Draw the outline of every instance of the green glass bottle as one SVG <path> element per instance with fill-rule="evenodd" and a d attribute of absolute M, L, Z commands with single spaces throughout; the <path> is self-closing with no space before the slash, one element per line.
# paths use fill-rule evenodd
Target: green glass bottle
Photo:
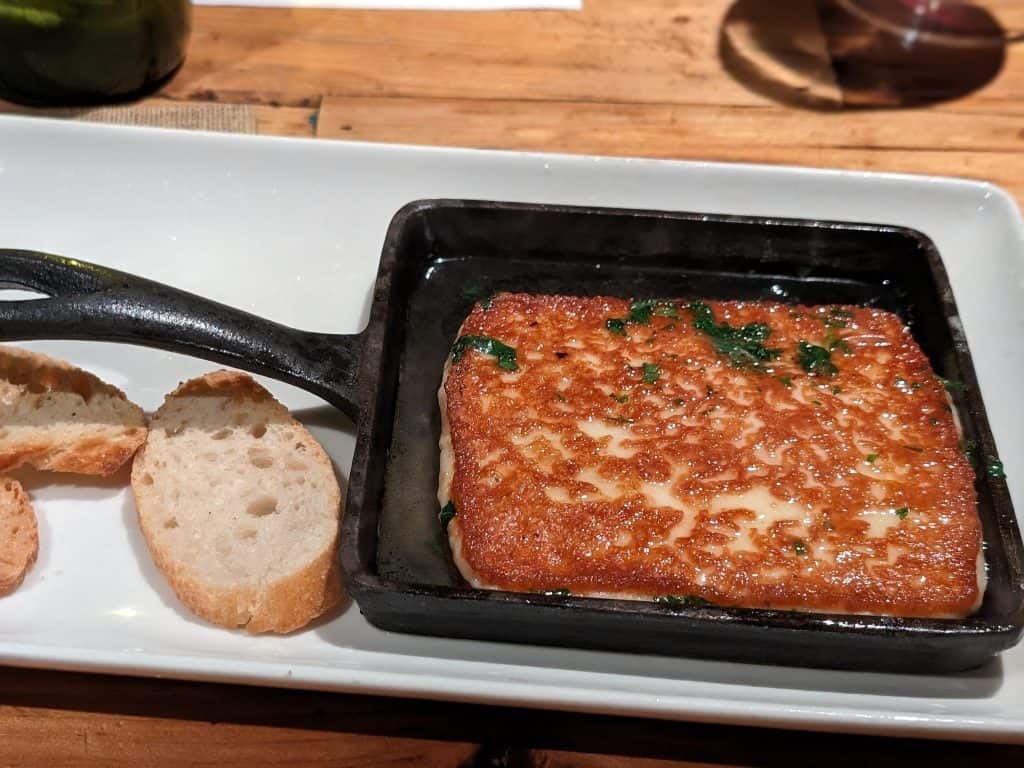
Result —
<path fill-rule="evenodd" d="M 157 88 L 173 74 L 183 61 L 190 28 L 191 9 L 189 0 L 0 0 L 0 98 L 36 106 L 67 106 L 117 102 L 139 97 Z"/>

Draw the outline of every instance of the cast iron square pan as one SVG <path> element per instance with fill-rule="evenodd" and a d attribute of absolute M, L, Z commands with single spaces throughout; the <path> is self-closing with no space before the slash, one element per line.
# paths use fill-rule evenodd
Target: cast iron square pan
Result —
<path fill-rule="evenodd" d="M 974 667 L 1019 641 L 1024 625 L 1024 586 L 1021 539 L 1005 482 L 982 469 L 997 456 L 947 276 L 933 243 L 918 232 L 892 226 L 697 214 L 440 200 L 411 203 L 395 215 L 386 238 L 358 385 L 360 421 L 340 550 L 349 590 L 366 618 L 380 628 L 401 632 L 487 640 L 814 667 L 924 673 L 952 672 Z M 904 318 L 938 374 L 966 385 L 954 398 L 967 440 L 976 444 L 978 509 L 982 519 L 989 584 L 979 613 L 964 620 L 931 620 L 708 607 L 692 608 L 631 601 L 485 591 L 468 588 L 454 569 L 438 519 L 439 416 L 436 394 L 454 336 L 473 303 L 466 289 L 648 298 L 764 299 L 800 303 L 852 303 L 888 309 Z"/>

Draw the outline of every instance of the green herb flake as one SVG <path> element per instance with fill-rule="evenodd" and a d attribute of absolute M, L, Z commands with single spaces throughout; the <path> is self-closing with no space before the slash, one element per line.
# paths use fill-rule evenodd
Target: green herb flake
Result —
<path fill-rule="evenodd" d="M 849 320 L 853 317 L 853 312 L 835 307 L 830 309 L 823 319 L 824 325 L 829 328 L 846 328 Z"/>
<path fill-rule="evenodd" d="M 448 526 L 452 519 L 454 519 L 456 515 L 456 508 L 453 502 L 449 501 L 441 510 L 439 516 L 439 520 L 443 529 L 447 530 Z"/>
<path fill-rule="evenodd" d="M 816 399 L 811 400 L 812 404 L 819 407 L 823 405 L 822 401 Z"/>
<path fill-rule="evenodd" d="M 779 376 L 779 380 L 784 386 L 788 388 L 792 388 L 792 376 L 788 375 L 783 376 Z"/>
<path fill-rule="evenodd" d="M 793 549 L 797 556 L 806 556 L 808 551 L 806 544 L 800 539 L 796 539 L 793 543 Z"/>
<path fill-rule="evenodd" d="M 823 347 L 830 351 L 830 352 L 838 349 L 845 354 L 850 354 L 851 349 L 848 343 L 836 335 L 833 331 L 829 331 L 823 339 Z"/>
<path fill-rule="evenodd" d="M 838 386 L 832 386 L 831 388 L 831 392 L 833 395 L 837 395 L 841 393 L 842 389 Z"/>
<path fill-rule="evenodd" d="M 486 310 L 491 307 L 495 293 L 493 290 L 485 289 L 478 286 L 469 286 L 463 290 L 462 294 L 465 299 L 478 302 L 482 308 Z"/>
<path fill-rule="evenodd" d="M 647 299 L 633 301 L 630 306 L 630 313 L 627 322 L 645 325 L 650 323 L 652 315 L 672 319 L 681 319 L 678 310 L 673 302 L 665 300 Z"/>
<path fill-rule="evenodd" d="M 626 334 L 626 320 L 615 318 L 610 318 L 606 320 L 605 325 L 606 329 L 613 334 L 625 336 Z"/>
<path fill-rule="evenodd" d="M 518 370 L 516 350 L 491 337 L 483 336 L 467 335 L 459 338 L 452 347 L 452 361 L 457 362 L 463 357 L 467 349 L 472 349 L 493 356 L 497 361 L 499 368 L 510 371 Z"/>
<path fill-rule="evenodd" d="M 798 342 L 798 360 L 802 368 L 811 375 L 817 375 L 832 376 L 838 373 L 838 369 L 831 361 L 830 351 L 822 347 L 811 344 L 804 340 Z"/>
<path fill-rule="evenodd" d="M 638 324 L 648 324 L 652 313 L 657 303 L 653 298 L 647 300 L 641 300 L 633 301 L 630 305 L 630 313 L 628 318 L 628 322 Z"/>
<path fill-rule="evenodd" d="M 869 453 L 865 458 L 866 463 L 873 464 L 879 458 L 878 454 L 874 453 Z"/>
<path fill-rule="evenodd" d="M 904 448 L 913 452 L 920 453 L 924 453 L 924 448 L 917 446 L 907 445 L 903 445 Z"/>
<path fill-rule="evenodd" d="M 993 478 L 1002 479 L 1006 477 L 1006 475 L 1003 463 L 998 459 L 993 459 L 986 469 L 988 475 Z"/>
<path fill-rule="evenodd" d="M 964 391 L 967 387 L 963 383 L 958 381 L 949 379 L 940 376 L 937 377 L 939 381 L 946 390 L 951 393 L 960 392 Z"/>
<path fill-rule="evenodd" d="M 829 517 L 825 517 L 822 524 L 825 529 L 829 531 L 834 531 L 835 527 L 833 523 Z"/>
<path fill-rule="evenodd" d="M 609 395 L 615 400 L 621 404 L 627 403 L 630 397 L 626 394 L 616 395 L 614 392 Z"/>
<path fill-rule="evenodd" d="M 653 384 L 657 382 L 661 374 L 661 370 L 659 365 L 651 363 L 642 363 L 643 381 L 648 384 Z"/>
<path fill-rule="evenodd" d="M 906 507 L 900 507 L 894 511 L 897 517 L 902 520 L 907 518 L 910 510 Z"/>
<path fill-rule="evenodd" d="M 542 593 L 548 596 L 561 597 L 567 597 L 571 596 L 570 590 L 563 588 L 551 590 Z"/>
<path fill-rule="evenodd" d="M 653 309 L 653 314 L 656 316 L 677 320 L 682 318 L 675 304 L 669 301 L 659 301 Z"/>
<path fill-rule="evenodd" d="M 727 357 L 734 367 L 749 367 L 762 371 L 767 364 L 781 355 L 781 349 L 766 348 L 764 344 L 771 334 L 771 328 L 763 323 L 750 323 L 739 328 L 733 327 L 725 323 L 717 324 L 711 309 L 705 302 L 694 300 L 689 305 L 695 329 L 709 337 L 716 351 Z"/>
<path fill-rule="evenodd" d="M 655 603 L 677 607 L 706 607 L 713 606 L 713 603 L 699 596 L 695 595 L 675 596 L 677 595 L 664 595 L 653 598 Z"/>

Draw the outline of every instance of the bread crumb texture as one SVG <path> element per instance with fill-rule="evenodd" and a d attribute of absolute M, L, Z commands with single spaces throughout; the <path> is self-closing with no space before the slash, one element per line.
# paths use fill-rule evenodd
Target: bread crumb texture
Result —
<path fill-rule="evenodd" d="M 38 353 L 3 345 L 0 349 L 0 473 L 28 464 L 38 469 L 93 475 L 110 475 L 131 458 L 147 437 L 143 410 L 128 400 L 124 393 L 93 375 L 70 364 Z"/>
<path fill-rule="evenodd" d="M 340 489 L 329 457 L 312 436 L 271 394 L 246 374 L 220 371 L 186 382 L 168 396 L 153 417 L 147 442 L 133 463 L 132 482 L 142 530 L 151 555 L 181 601 L 197 615 L 216 624 L 255 632 L 291 632 L 305 625 L 340 601 L 341 586 L 336 554 L 339 533 Z"/>

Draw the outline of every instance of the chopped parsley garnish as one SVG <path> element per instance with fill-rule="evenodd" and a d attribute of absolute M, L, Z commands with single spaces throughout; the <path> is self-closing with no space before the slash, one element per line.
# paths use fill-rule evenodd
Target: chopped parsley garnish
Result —
<path fill-rule="evenodd" d="M 695 328 L 709 337 L 718 353 L 727 356 L 732 364 L 737 367 L 749 366 L 760 371 L 767 363 L 781 356 L 781 349 L 766 348 L 764 344 L 771 334 L 771 328 L 763 323 L 750 323 L 739 328 L 733 327 L 726 323 L 716 324 L 712 309 L 704 302 L 695 299 L 689 305 Z"/>
<path fill-rule="evenodd" d="M 1006 477 L 1003 463 L 998 459 L 993 459 L 987 468 L 987 474 L 994 478 L 1001 479 Z"/>
<path fill-rule="evenodd" d="M 706 607 L 714 605 L 709 601 L 697 595 L 676 596 L 674 595 L 664 595 L 653 598 L 655 603 L 677 607 Z"/>
<path fill-rule="evenodd" d="M 666 300 L 646 299 L 631 302 L 630 309 L 629 322 L 637 324 L 648 324 L 652 315 L 674 319 L 681 319 L 674 303 Z"/>
<path fill-rule="evenodd" d="M 939 381 L 947 391 L 952 393 L 964 391 L 967 387 L 963 383 L 958 381 L 949 379 L 940 376 L 937 377 Z"/>
<path fill-rule="evenodd" d="M 479 302 L 481 307 L 486 310 L 490 308 L 495 294 L 493 290 L 482 288 L 478 286 L 469 286 L 463 290 L 462 294 L 465 299 Z"/>
<path fill-rule="evenodd" d="M 643 381 L 648 384 L 653 384 L 657 382 L 661 374 L 661 370 L 659 365 L 651 363 L 642 363 Z"/>
<path fill-rule="evenodd" d="M 902 446 L 908 450 L 918 453 L 924 453 L 924 448 L 917 446 L 907 445 Z"/>
<path fill-rule="evenodd" d="M 831 389 L 831 393 L 834 395 L 837 395 L 841 393 L 841 387 L 837 386 L 833 386 Z"/>
<path fill-rule="evenodd" d="M 638 301 L 633 301 L 630 306 L 630 313 L 628 319 L 629 322 L 637 324 L 648 324 L 652 313 L 656 304 L 656 300 L 640 300 Z"/>
<path fill-rule="evenodd" d="M 823 405 L 822 401 L 816 399 L 811 400 L 812 404 L 819 407 Z"/>
<path fill-rule="evenodd" d="M 865 457 L 865 461 L 870 464 L 873 464 L 879 458 L 878 454 L 870 453 Z"/>
<path fill-rule="evenodd" d="M 617 335 L 625 335 L 626 321 L 621 319 L 613 318 L 608 318 L 605 323 L 606 329 L 610 332 Z"/>
<path fill-rule="evenodd" d="M 629 398 L 627 394 L 616 395 L 614 392 L 609 395 L 619 403 L 624 403 L 628 402 Z"/>
<path fill-rule="evenodd" d="M 459 338 L 452 347 L 452 359 L 455 363 L 460 360 L 468 349 L 473 349 L 496 358 L 499 368 L 511 371 L 518 370 L 516 350 L 491 337 L 483 336 L 467 335 Z"/>
<path fill-rule="evenodd" d="M 605 321 L 606 329 L 612 333 L 619 335 L 626 335 L 626 326 L 630 324 L 649 325 L 652 315 L 672 319 L 681 319 L 678 310 L 673 302 L 665 300 L 646 299 L 633 301 L 630 305 L 630 311 L 627 318 L 610 318 Z M 662 330 L 670 330 L 675 326 L 669 325 Z M 647 341 L 653 344 L 653 337 Z"/>
<path fill-rule="evenodd" d="M 779 377 L 779 380 L 785 387 L 790 388 L 792 387 L 792 376 L 787 375 Z"/>
<path fill-rule="evenodd" d="M 804 340 L 798 342 L 798 360 L 802 368 L 809 374 L 816 375 L 834 376 L 839 370 L 831 361 L 830 351 L 822 347 L 811 344 Z"/>
<path fill-rule="evenodd" d="M 849 344 L 844 340 L 838 337 L 833 331 L 829 331 L 823 339 L 823 346 L 831 352 L 837 349 L 848 355 L 851 351 Z"/>
<path fill-rule="evenodd" d="M 826 316 L 823 320 L 825 326 L 831 328 L 846 328 L 848 322 L 853 316 L 852 312 L 838 308 L 833 308 L 828 311 Z"/>
<path fill-rule="evenodd" d="M 571 596 L 571 592 L 567 589 L 562 588 L 560 589 L 550 590 L 543 593 L 548 596 L 565 597 Z"/>
<path fill-rule="evenodd" d="M 897 517 L 902 520 L 907 518 L 910 510 L 906 507 L 900 507 L 894 511 Z"/>
<path fill-rule="evenodd" d="M 793 548 L 795 553 L 799 556 L 805 556 L 808 550 L 806 544 L 800 539 L 796 539 L 793 544 Z"/>
<path fill-rule="evenodd" d="M 456 508 L 453 502 L 449 501 L 442 509 L 439 515 L 439 519 L 443 529 L 447 530 L 449 524 L 456 515 Z"/>

